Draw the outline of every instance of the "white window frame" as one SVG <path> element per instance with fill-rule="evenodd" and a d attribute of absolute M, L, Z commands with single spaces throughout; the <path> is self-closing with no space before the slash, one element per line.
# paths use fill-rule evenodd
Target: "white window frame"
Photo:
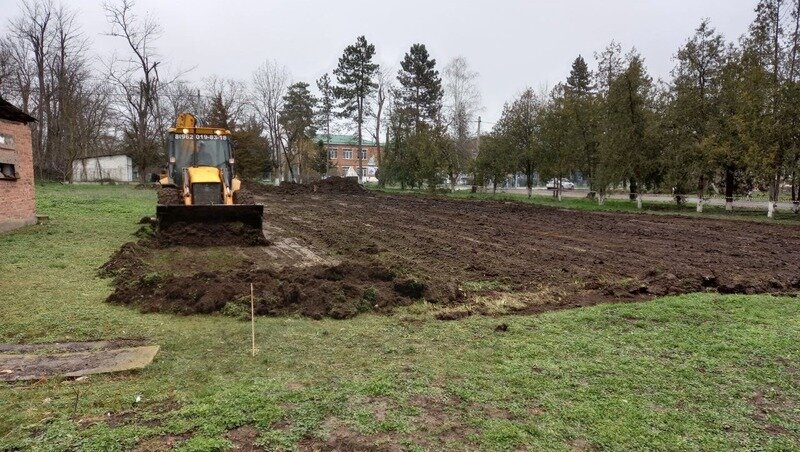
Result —
<path fill-rule="evenodd" d="M 329 159 L 334 160 L 338 158 L 338 149 L 336 148 L 328 148 L 328 155 Z"/>
<path fill-rule="evenodd" d="M 352 149 L 346 148 L 344 149 L 343 150 L 343 158 L 346 160 L 353 160 Z"/>

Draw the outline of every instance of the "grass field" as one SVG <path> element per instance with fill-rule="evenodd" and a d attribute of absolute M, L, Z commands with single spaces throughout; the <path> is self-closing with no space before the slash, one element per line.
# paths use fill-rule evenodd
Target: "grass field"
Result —
<path fill-rule="evenodd" d="M 800 448 L 800 302 L 790 297 L 696 294 L 633 304 L 610 304 L 533 316 L 474 317 L 452 322 L 437 321 L 422 303 L 386 316 L 368 314 L 344 321 L 295 318 L 257 318 L 257 357 L 250 357 L 250 324 L 229 317 L 141 314 L 132 309 L 103 303 L 111 288 L 110 281 L 96 277 L 97 268 L 123 243 L 134 239 L 138 218 L 153 213 L 156 193 L 122 186 L 38 186 L 38 212 L 52 217 L 49 223 L 0 236 L 0 342 L 16 343 L 132 337 L 150 338 L 162 348 L 152 365 L 138 372 L 92 376 L 82 381 L 56 380 L 0 385 L 0 449 L 49 450 L 152 450 L 172 444 L 184 450 L 225 450 L 253 440 L 266 450 L 335 447 L 361 450 L 374 445 L 412 449 L 564 450 L 623 449 L 789 450 Z M 508 331 L 494 331 L 503 322 Z"/>

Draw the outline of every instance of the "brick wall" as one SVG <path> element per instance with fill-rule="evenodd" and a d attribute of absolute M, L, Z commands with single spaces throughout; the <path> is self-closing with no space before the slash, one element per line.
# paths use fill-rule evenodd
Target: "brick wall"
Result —
<path fill-rule="evenodd" d="M 331 150 L 336 150 L 336 158 L 330 158 L 331 164 L 336 167 L 333 173 L 340 176 L 345 176 L 346 168 L 351 167 L 356 171 L 358 171 L 359 164 L 357 151 L 359 146 L 351 145 L 332 144 L 327 146 L 330 155 Z M 368 164 L 371 157 L 377 166 L 377 146 L 365 145 L 361 147 L 367 151 L 366 159 L 363 159 L 362 164 L 366 172 Z M 345 158 L 345 150 L 350 150 L 351 158 L 349 159 Z"/>
<path fill-rule="evenodd" d="M 34 179 L 31 133 L 30 129 L 26 124 L 0 120 L 0 133 L 13 136 L 14 142 L 14 149 L 16 156 L 16 164 L 15 169 L 18 174 L 17 180 L 6 180 L 0 179 L 0 232 L 35 223 L 35 202 Z M 3 149 L 5 155 L 9 149 Z"/>

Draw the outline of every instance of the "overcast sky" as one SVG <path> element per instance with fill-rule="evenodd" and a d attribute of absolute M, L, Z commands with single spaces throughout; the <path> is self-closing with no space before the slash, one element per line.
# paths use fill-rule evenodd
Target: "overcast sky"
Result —
<path fill-rule="evenodd" d="M 625 49 L 635 46 L 645 58 L 650 73 L 656 78 L 668 76 L 676 49 L 684 42 L 704 17 L 709 17 L 713 25 L 731 41 L 744 33 L 753 16 L 754 0 L 551 0 L 545 1 L 391 0 L 194 0 L 190 1 L 138 0 L 137 11 L 156 15 L 165 31 L 158 43 L 159 53 L 172 70 L 194 68 L 186 77 L 197 81 L 210 74 L 249 81 L 253 70 L 266 59 L 272 59 L 288 67 L 294 79 L 312 84 L 320 75 L 333 69 L 344 47 L 363 34 L 376 46 L 378 62 L 395 68 L 412 43 L 424 43 L 441 67 L 458 54 L 466 57 L 473 69 L 479 73 L 484 109 L 482 115 L 487 126 L 498 119 L 503 103 L 526 87 L 550 87 L 567 76 L 572 60 L 581 53 L 594 68 L 593 54 L 613 39 L 621 43 Z M 79 20 L 97 55 L 108 55 L 116 49 L 123 52 L 122 41 L 102 35 L 109 29 L 99 0 L 65 0 L 65 4 L 79 11 Z M 6 32 L 8 19 L 18 14 L 17 0 L 0 0 L 0 32 Z"/>

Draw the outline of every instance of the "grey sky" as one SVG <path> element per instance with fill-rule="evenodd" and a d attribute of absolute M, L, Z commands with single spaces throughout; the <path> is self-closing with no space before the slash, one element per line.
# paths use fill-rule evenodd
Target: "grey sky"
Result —
<path fill-rule="evenodd" d="M 158 43 L 159 52 L 171 69 L 195 67 L 187 78 L 197 81 L 210 74 L 246 80 L 262 61 L 271 59 L 287 66 L 295 79 L 311 83 L 322 74 L 333 69 L 344 47 L 362 33 L 376 46 L 379 63 L 396 67 L 412 43 L 423 42 L 441 66 L 457 54 L 465 56 L 474 70 L 479 72 L 484 105 L 483 118 L 490 124 L 497 119 L 504 102 L 528 85 L 536 88 L 553 85 L 566 77 L 572 60 L 581 53 L 594 68 L 593 53 L 615 38 L 626 49 L 635 45 L 644 56 L 651 74 L 656 78 L 667 76 L 673 64 L 672 55 L 704 17 L 710 17 L 713 25 L 729 39 L 738 39 L 752 19 L 756 0 L 614 0 L 530 1 L 406 0 L 401 2 L 350 0 L 299 0 L 289 1 L 263 0 L 194 0 L 190 1 L 138 0 L 137 10 L 157 16 L 165 32 Z M 79 19 L 97 54 L 108 55 L 116 48 L 123 50 L 121 42 L 101 34 L 109 29 L 98 0 L 65 0 L 66 4 L 80 11 Z M 0 0 L 0 32 L 6 32 L 7 19 L 17 14 L 17 0 Z"/>

